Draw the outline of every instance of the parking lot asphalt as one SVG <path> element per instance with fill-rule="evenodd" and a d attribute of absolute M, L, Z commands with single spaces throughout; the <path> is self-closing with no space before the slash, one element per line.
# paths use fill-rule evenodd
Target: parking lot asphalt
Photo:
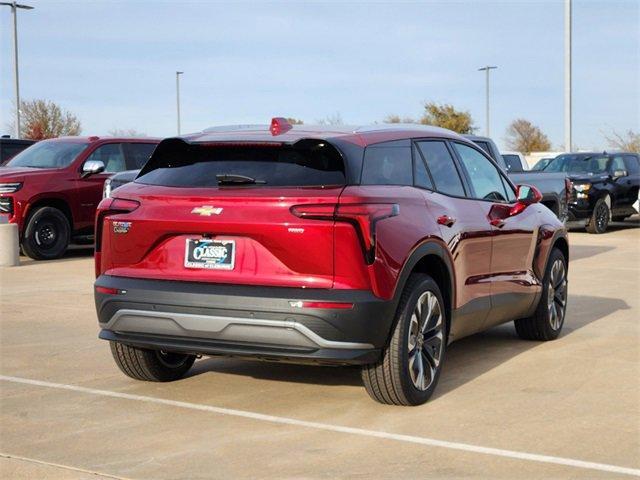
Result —
<path fill-rule="evenodd" d="M 569 307 L 562 336 L 555 342 L 541 343 L 518 340 L 511 323 L 459 341 L 450 347 L 438 389 L 430 402 L 417 408 L 376 405 L 365 393 L 357 368 L 316 367 L 213 358 L 199 359 L 187 378 L 170 384 L 139 383 L 122 375 L 111 359 L 108 344 L 99 340 L 92 293 L 93 267 L 90 249 L 71 250 L 61 261 L 35 262 L 22 257 L 22 266 L 0 269 L 0 478 L 79 479 L 91 478 L 166 479 L 233 478 L 630 478 L 640 475 L 640 225 L 637 216 L 601 235 L 590 235 L 578 230 L 570 233 Z"/>

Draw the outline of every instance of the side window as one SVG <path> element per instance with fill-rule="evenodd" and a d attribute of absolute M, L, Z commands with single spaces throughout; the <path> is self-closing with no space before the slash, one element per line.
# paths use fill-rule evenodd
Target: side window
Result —
<path fill-rule="evenodd" d="M 492 155 L 491 150 L 488 143 L 483 141 L 474 141 L 478 146 L 490 156 Z"/>
<path fill-rule="evenodd" d="M 624 161 L 627 171 L 629 175 L 636 175 L 640 174 L 640 164 L 637 156 L 631 155 L 624 155 Z"/>
<path fill-rule="evenodd" d="M 612 173 L 616 171 L 617 170 L 624 170 L 626 169 L 625 164 L 621 155 L 615 155 L 617 156 L 613 156 L 610 167 L 610 172 Z"/>
<path fill-rule="evenodd" d="M 125 143 L 123 145 L 126 153 L 127 161 L 127 169 L 133 170 L 142 168 L 148 160 L 156 147 L 156 144 L 142 143 Z"/>
<path fill-rule="evenodd" d="M 390 142 L 373 145 L 366 148 L 364 157 L 361 184 L 366 185 L 413 185 L 411 147 L 409 141 L 404 142 Z"/>
<path fill-rule="evenodd" d="M 468 174 L 469 180 L 474 191 L 474 197 L 485 200 L 504 201 L 511 201 L 515 199 L 515 194 L 509 185 L 504 182 L 498 170 L 486 157 L 476 150 L 466 145 L 458 143 L 454 143 L 455 148 L 459 155 Z"/>
<path fill-rule="evenodd" d="M 416 143 L 426 163 L 436 188 L 440 192 L 451 195 L 458 196 L 465 196 L 464 188 L 453 159 L 443 141 L 421 141 Z"/>
<path fill-rule="evenodd" d="M 126 170 L 125 159 L 122 150 L 121 144 L 116 143 L 99 146 L 85 161 L 95 160 L 102 161 L 105 166 L 105 172 L 110 173 L 115 173 Z"/>
<path fill-rule="evenodd" d="M 431 179 L 427 170 L 422 156 L 414 144 L 413 150 L 414 168 L 414 185 L 418 187 L 425 188 L 433 191 L 433 185 Z"/>

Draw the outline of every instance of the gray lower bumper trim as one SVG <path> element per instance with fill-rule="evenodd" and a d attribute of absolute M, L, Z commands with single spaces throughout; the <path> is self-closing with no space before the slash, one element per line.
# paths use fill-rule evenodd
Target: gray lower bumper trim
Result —
<path fill-rule="evenodd" d="M 371 344 L 334 341 L 326 340 L 305 326 L 295 321 L 201 315 L 124 309 L 117 311 L 107 323 L 100 326 L 104 329 L 119 332 L 138 333 L 212 339 L 234 342 L 243 342 L 294 347 L 340 349 L 371 349 L 375 347 Z"/>

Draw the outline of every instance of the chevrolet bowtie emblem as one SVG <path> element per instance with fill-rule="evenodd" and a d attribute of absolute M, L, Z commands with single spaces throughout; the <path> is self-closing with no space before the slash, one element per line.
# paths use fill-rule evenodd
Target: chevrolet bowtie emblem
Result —
<path fill-rule="evenodd" d="M 192 209 L 191 213 L 196 214 L 203 216 L 210 216 L 213 214 L 218 215 L 222 213 L 223 209 L 224 208 L 218 207 L 208 206 L 204 205 L 206 206 L 197 207 Z"/>

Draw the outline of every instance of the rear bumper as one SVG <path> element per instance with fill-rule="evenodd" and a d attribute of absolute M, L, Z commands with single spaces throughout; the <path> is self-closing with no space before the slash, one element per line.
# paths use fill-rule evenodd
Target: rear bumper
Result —
<path fill-rule="evenodd" d="M 100 338 L 141 347 L 211 355 L 225 355 L 308 362 L 343 364 L 371 363 L 378 360 L 381 348 L 386 342 L 395 310 L 393 302 L 381 300 L 368 291 L 309 289 L 223 285 L 124 278 L 102 275 L 97 279 L 95 297 L 100 329 Z M 302 308 L 295 306 L 298 301 L 353 303 L 353 308 Z M 117 290 L 119 293 L 101 293 L 105 289 Z"/>

